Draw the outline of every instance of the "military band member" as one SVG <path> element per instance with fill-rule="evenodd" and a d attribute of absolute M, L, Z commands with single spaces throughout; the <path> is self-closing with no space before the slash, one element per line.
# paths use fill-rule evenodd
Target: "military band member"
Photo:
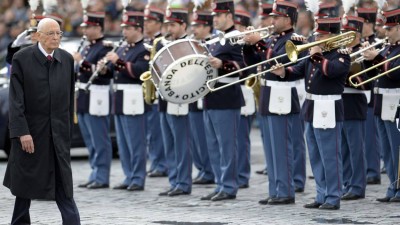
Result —
<path fill-rule="evenodd" d="M 97 66 L 104 69 L 100 72 L 105 74 L 109 71 L 113 72 L 114 83 L 113 84 L 113 104 L 112 111 L 114 116 L 119 154 L 121 163 L 125 178 L 120 184 L 114 187 L 114 189 L 125 189 L 129 191 L 139 191 L 144 190 L 146 171 L 146 125 L 147 113 L 150 109 L 150 106 L 145 105 L 141 83 L 139 78 L 142 73 L 148 70 L 148 65 L 150 57 L 150 53 L 145 49 L 143 41 L 143 13 L 136 11 L 128 11 L 123 16 L 123 20 L 121 24 L 122 32 L 127 44 L 119 48 L 117 52 L 110 52 L 105 56 L 106 60 L 112 63 L 106 68 L 104 59 L 100 61 Z"/>
<path fill-rule="evenodd" d="M 375 120 L 382 146 L 382 156 L 390 182 L 385 197 L 376 199 L 380 202 L 400 202 L 400 191 L 397 187 L 399 181 L 397 180 L 398 176 L 399 151 L 400 141 L 400 133 L 396 126 L 395 119 L 400 98 L 399 70 L 396 70 L 383 76 L 376 80 L 374 89 L 375 95 L 375 106 L 374 108 Z M 400 54 L 400 9 L 383 12 L 384 20 L 385 21 L 384 26 L 389 43 L 380 54 L 377 49 L 371 49 L 364 52 L 366 67 L 372 66 L 387 59 L 389 59 Z M 379 73 L 382 73 L 400 65 L 400 59 L 395 59 L 379 67 Z"/>
<path fill-rule="evenodd" d="M 311 57 L 307 60 L 303 60 L 293 67 L 283 68 L 273 71 L 278 76 L 283 76 L 294 79 L 305 76 L 305 84 L 307 93 L 305 102 L 301 112 L 305 121 L 305 133 L 311 166 L 315 178 L 317 195 L 314 202 L 304 205 L 305 208 L 317 208 L 322 209 L 335 210 L 340 208 L 340 199 L 342 195 L 342 176 L 341 135 L 343 116 L 343 103 L 341 96 L 344 89 L 345 80 L 350 68 L 350 59 L 349 55 L 340 53 L 338 49 L 333 49 L 329 51 L 323 51 L 325 44 L 318 46 L 311 47 L 310 52 Z M 326 19 L 317 19 L 317 28 L 314 34 L 316 41 L 327 39 L 340 33 L 340 18 L 328 18 Z"/>
<path fill-rule="evenodd" d="M 264 139 L 268 138 L 268 140 L 263 140 L 265 147 L 267 160 L 269 187 L 269 198 L 259 201 L 260 204 L 291 204 L 295 202 L 295 189 L 293 176 L 294 148 L 294 141 L 293 134 L 295 119 L 299 120 L 300 105 L 296 87 L 299 77 L 280 77 L 270 73 L 266 73 L 261 78 L 261 84 L 260 103 L 259 107 L 261 114 Z M 272 37 L 265 42 L 255 35 L 251 34 L 246 37 L 251 45 L 245 45 L 243 49 L 244 60 L 249 65 L 285 54 L 285 43 L 294 36 L 293 26 L 297 18 L 297 4 L 291 2 L 281 1 L 275 1 L 271 15 L 273 17 L 274 33 Z M 286 56 L 283 58 L 278 58 L 277 61 L 283 63 L 290 62 Z M 268 70 L 275 62 L 264 64 L 263 70 Z M 293 41 L 297 44 L 302 44 L 298 41 Z M 303 138 L 301 134 L 298 134 L 299 138 Z"/>
<path fill-rule="evenodd" d="M 192 148 L 192 155 L 193 163 L 199 171 L 197 177 L 193 180 L 193 184 L 214 184 L 214 175 L 212 170 L 210 161 L 208 151 L 207 143 L 205 134 L 203 108 L 203 99 L 201 99 L 196 102 L 189 104 L 189 117 L 192 136 L 193 147 Z M 193 19 L 191 23 L 192 34 L 196 40 L 202 41 L 206 41 L 210 40 L 212 34 L 213 28 L 213 17 L 210 12 L 206 11 L 193 11 Z"/>
<path fill-rule="evenodd" d="M 381 184 L 380 165 L 380 158 L 381 147 L 379 138 L 376 126 L 375 126 L 373 109 L 374 103 L 374 94 L 371 90 L 370 100 L 368 103 L 368 107 L 366 124 L 365 143 L 366 167 L 367 184 Z M 364 18 L 362 38 L 362 42 L 368 41 L 371 45 L 377 41 L 377 36 L 374 32 L 374 28 L 377 17 L 377 8 L 357 8 L 357 12 L 358 16 Z M 383 38 L 382 36 L 379 38 L 385 39 L 385 35 L 383 32 Z M 381 48 L 382 46 L 376 47 Z"/>
<path fill-rule="evenodd" d="M 90 44 L 85 47 L 81 53 L 76 52 L 73 55 L 75 61 L 78 66 L 78 85 L 79 89 L 77 103 L 77 110 L 80 130 L 86 146 L 89 152 L 89 162 L 92 170 L 87 182 L 78 186 L 81 187 L 86 187 L 90 189 L 105 188 L 109 188 L 109 183 L 110 169 L 112 157 L 112 148 L 110 136 L 110 102 L 109 89 L 110 79 L 105 77 L 99 77 L 94 80 L 88 92 L 85 91 L 86 85 L 92 75 L 95 71 L 97 62 L 102 59 L 112 48 L 110 44 L 104 41 L 103 32 L 105 14 L 102 12 L 87 13 L 82 24 L 83 31 L 87 38 Z"/>
<path fill-rule="evenodd" d="M 235 199 L 238 190 L 237 175 L 238 170 L 237 165 L 238 143 L 237 141 L 240 118 L 240 108 L 244 105 L 244 101 L 240 85 L 236 84 L 227 88 L 207 94 L 204 99 L 204 116 L 208 149 L 211 163 L 217 185 L 213 192 L 201 198 L 201 200 L 205 200 L 218 201 L 222 200 Z M 243 63 L 241 55 L 241 46 L 227 44 L 223 46 L 219 43 L 208 46 L 212 56 L 209 57 L 209 62 L 213 68 L 218 69 L 219 76 L 223 75 L 243 67 Z M 231 0 L 218 0 L 213 2 L 213 20 L 214 28 L 227 34 L 233 32 L 237 32 L 234 27 L 234 2 Z M 238 75 L 220 80 L 214 87 L 218 87 L 236 80 L 238 80 Z"/>
<path fill-rule="evenodd" d="M 182 104 L 180 105 L 167 102 L 159 98 L 159 106 L 161 127 L 165 151 L 168 167 L 168 174 L 170 185 L 169 190 L 160 193 L 159 196 L 168 196 L 187 195 L 191 193 L 192 181 L 192 161 L 190 153 L 190 144 L 191 138 L 188 114 L 188 104 Z M 172 40 L 185 39 L 187 36 L 186 31 L 188 23 L 188 13 L 187 9 L 175 8 L 167 8 L 166 13 L 166 17 L 164 22 L 167 26 L 167 32 L 169 33 Z M 161 45 L 157 45 L 157 50 L 161 48 L 162 41 L 158 43 Z"/>
<path fill-rule="evenodd" d="M 365 144 L 366 121 L 368 104 L 367 97 L 370 97 L 370 85 L 365 85 L 360 88 L 353 88 L 346 79 L 344 91 L 342 96 L 344 107 L 344 117 L 342 133 L 342 141 L 341 145 L 343 162 L 343 194 L 342 200 L 354 200 L 366 197 L 365 196 L 366 182 L 366 171 Z M 363 31 L 364 18 L 353 16 L 345 16 L 342 20 L 342 28 L 343 32 L 352 31 L 356 31 L 356 37 L 354 40 L 348 47 L 352 48 L 353 53 L 361 49 L 361 35 Z M 352 62 L 349 76 L 359 72 L 364 69 L 363 63 Z"/>
<path fill-rule="evenodd" d="M 242 92 L 245 99 L 245 105 L 241 109 L 240 123 L 238 133 L 238 158 L 237 156 L 238 164 L 238 182 L 239 188 L 249 188 L 250 170 L 251 172 L 250 157 L 251 146 L 250 139 L 250 135 L 252 120 L 253 116 L 255 112 L 255 104 L 253 91 L 245 86 L 243 82 L 241 85 Z M 251 26 L 250 13 L 236 9 L 234 18 L 235 28 L 243 33 L 247 27 Z M 243 74 L 245 75 L 249 73 Z"/>
<path fill-rule="evenodd" d="M 149 177 L 162 177 L 167 176 L 168 169 L 167 166 L 164 147 L 163 144 L 161 132 L 160 121 L 158 109 L 158 104 L 157 99 L 152 106 L 152 110 L 147 113 L 147 127 L 149 151 L 149 159 L 151 163 L 150 168 L 148 174 Z M 163 10 L 147 5 L 144 14 L 144 30 L 146 38 L 145 42 L 153 47 L 154 40 L 162 37 L 161 30 L 164 19 L 164 14 Z"/>
<path fill-rule="evenodd" d="M 260 19 L 260 27 L 262 28 L 271 26 L 272 24 L 273 17 L 269 15 L 272 12 L 273 4 L 265 3 L 261 3 L 264 1 L 260 1 L 259 3 L 260 13 L 259 17 Z M 266 156 L 264 153 L 265 161 L 265 166 L 263 169 L 255 171 L 258 175 L 259 174 L 267 175 L 268 172 L 266 163 L 267 161 Z M 260 127 L 261 125 L 261 119 L 259 109 L 257 111 L 257 120 Z M 270 138 L 268 138 L 264 139 L 263 134 L 263 129 L 260 129 L 261 136 L 262 140 L 266 140 Z M 261 72 L 261 67 L 257 67 L 257 72 Z M 265 145 L 263 141 L 263 148 L 265 148 Z M 269 32 L 271 31 L 270 29 Z"/>

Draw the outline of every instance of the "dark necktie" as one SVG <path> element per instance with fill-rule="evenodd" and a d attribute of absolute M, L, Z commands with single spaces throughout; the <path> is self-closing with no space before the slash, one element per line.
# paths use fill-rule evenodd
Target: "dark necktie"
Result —
<path fill-rule="evenodd" d="M 53 59 L 54 58 L 50 55 L 47 55 L 47 59 L 48 61 L 52 61 Z"/>

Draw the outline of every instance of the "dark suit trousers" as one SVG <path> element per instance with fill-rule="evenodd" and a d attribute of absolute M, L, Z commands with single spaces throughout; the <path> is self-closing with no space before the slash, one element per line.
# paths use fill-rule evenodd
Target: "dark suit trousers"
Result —
<path fill-rule="evenodd" d="M 68 198 L 65 193 L 62 182 L 61 175 L 57 161 L 55 156 L 56 184 L 56 190 L 55 197 L 56 203 L 61 213 L 62 219 L 64 225 L 80 225 L 80 216 L 77 207 L 73 198 Z M 27 199 L 18 197 L 16 197 L 12 219 L 11 225 L 20 225 L 31 224 L 29 212 L 30 205 L 31 203 L 31 199 Z"/>

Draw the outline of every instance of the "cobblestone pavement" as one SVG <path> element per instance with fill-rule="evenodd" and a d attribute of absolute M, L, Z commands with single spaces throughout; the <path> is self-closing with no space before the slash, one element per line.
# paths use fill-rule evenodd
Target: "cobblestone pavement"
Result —
<path fill-rule="evenodd" d="M 253 129 L 251 137 L 252 141 L 252 174 L 249 188 L 239 190 L 236 200 L 221 202 L 200 201 L 201 196 L 213 191 L 213 185 L 200 186 L 194 185 L 191 195 L 174 197 L 159 197 L 158 193 L 165 190 L 169 186 L 167 178 L 147 178 L 145 190 L 141 192 L 118 191 L 110 189 L 90 190 L 78 188 L 74 188 L 75 200 L 80 212 L 82 224 L 169 224 L 180 225 L 187 224 L 191 225 L 257 224 L 400 224 L 400 204 L 393 203 L 389 204 L 379 203 L 374 199 L 384 196 L 388 182 L 387 175 L 383 175 L 382 185 L 376 185 L 368 186 L 365 199 L 347 202 L 342 201 L 340 210 L 332 211 L 305 209 L 303 205 L 312 201 L 315 194 L 315 180 L 307 179 L 305 192 L 296 195 L 296 204 L 284 206 L 263 206 L 258 204 L 258 200 L 267 197 L 267 177 L 263 175 L 258 175 L 253 172 L 263 168 L 264 160 L 260 138 L 260 134 L 257 129 Z M 55 202 L 39 201 L 33 201 L 31 205 L 31 214 L 32 224 L 61 224 L 61 217 Z M 0 186 L 0 224 L 9 224 L 13 208 L 14 198 L 6 187 Z M 73 159 L 72 166 L 75 187 L 78 183 L 85 182 L 89 172 L 89 166 L 86 159 Z M 111 185 L 117 185 L 123 178 L 123 173 L 118 160 L 114 160 L 112 166 Z M 3 180 L 6 163 L 3 159 L 0 163 L 0 180 Z M 311 172 L 308 161 L 307 171 L 310 176 Z"/>

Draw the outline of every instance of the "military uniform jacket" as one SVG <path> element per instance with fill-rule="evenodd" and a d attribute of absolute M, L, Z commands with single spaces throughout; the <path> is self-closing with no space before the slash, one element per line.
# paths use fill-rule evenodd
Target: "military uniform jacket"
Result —
<path fill-rule="evenodd" d="M 99 60 L 103 59 L 108 52 L 112 50 L 112 46 L 109 46 L 104 43 L 104 39 L 102 38 L 93 41 L 83 49 L 82 55 L 84 59 L 79 67 L 78 72 L 78 79 L 79 83 L 87 83 L 92 75 L 96 70 L 96 65 Z M 89 113 L 89 93 L 84 90 L 80 88 L 79 91 L 77 101 L 77 113 Z M 109 85 L 110 81 L 109 77 L 100 75 L 93 81 L 93 85 Z"/>
<path fill-rule="evenodd" d="M 315 54 L 308 59 L 303 60 L 294 66 L 285 69 L 286 74 L 286 78 L 293 77 L 292 79 L 298 79 L 304 77 L 305 79 L 305 88 L 307 93 L 318 95 L 341 95 L 344 90 L 345 80 L 350 69 L 351 60 L 349 54 L 341 54 L 336 49 L 320 54 Z M 313 111 L 314 104 L 312 100 L 306 99 L 302 108 L 301 113 L 306 122 L 313 122 Z M 340 100 L 335 101 L 335 111 L 336 121 L 343 121 L 344 117 L 343 102 L 341 98 Z"/>
<path fill-rule="evenodd" d="M 139 79 L 141 74 L 148 71 L 149 65 L 150 54 L 145 48 L 142 40 L 132 44 L 128 44 L 117 51 L 119 58 L 115 64 L 110 64 L 108 67 L 109 70 L 113 71 L 114 77 L 114 86 L 113 103 L 112 112 L 115 114 L 123 114 L 123 91 L 118 88 L 118 84 L 137 84 L 141 85 L 143 82 Z M 146 103 L 145 105 L 145 111 L 149 110 Z"/>
<path fill-rule="evenodd" d="M 368 107 L 367 99 L 364 93 L 360 93 L 362 94 L 356 93 L 346 93 L 346 90 L 342 95 L 344 106 L 344 120 L 366 120 Z M 361 61 L 361 63 L 355 63 L 351 64 L 350 71 L 348 77 L 365 69 L 364 65 Z M 345 79 L 345 85 L 346 89 L 349 88 L 349 90 L 357 89 L 358 90 L 370 90 L 372 85 L 366 84 L 356 88 L 350 85 L 348 79 Z M 367 79 L 367 75 L 365 74 L 357 77 L 358 83 Z M 354 46 L 352 52 L 356 52 L 360 50 L 361 44 Z"/>
<path fill-rule="evenodd" d="M 400 88 L 400 70 L 396 70 L 384 76 L 383 76 L 376 80 L 375 85 L 374 83 L 375 88 L 386 88 L 391 89 Z M 370 61 L 365 61 L 366 68 L 368 68 L 381 62 L 391 58 L 400 54 L 400 42 L 395 43 L 397 44 L 387 45 L 385 48 L 374 60 Z M 376 69 L 372 70 L 368 72 L 368 76 L 373 76 L 382 73 L 400 65 L 400 59 L 398 58 L 389 62 L 388 62 L 381 66 Z M 382 94 L 375 94 L 375 101 L 374 114 L 380 116 L 382 108 Z"/>
<path fill-rule="evenodd" d="M 53 61 L 49 62 L 36 44 L 18 51 L 13 58 L 9 100 L 10 107 L 9 114 L 9 123 L 11 143 L 11 150 L 4 180 L 4 185 L 10 189 L 13 195 L 29 199 L 55 199 L 55 160 L 57 160 L 65 193 L 68 198 L 73 197 L 72 173 L 70 163 L 70 150 L 73 127 L 74 74 L 74 60 L 69 53 L 61 49 L 55 49 L 53 56 Z M 35 151 L 32 155 L 21 149 L 20 136 L 31 134 L 33 139 Z"/>
<path fill-rule="evenodd" d="M 289 41 L 294 33 L 293 28 L 284 32 L 277 34 L 266 40 L 262 40 L 254 45 L 245 45 L 243 48 L 243 57 L 246 65 L 251 65 L 282 55 L 286 53 L 285 46 L 286 42 Z M 259 107 L 261 115 L 276 115 L 276 114 L 269 112 L 269 103 L 270 99 L 271 87 L 262 85 L 261 87 L 260 96 Z M 296 89 L 294 86 L 291 90 L 292 91 L 291 98 L 291 112 L 288 114 L 299 113 L 300 111 L 300 105 Z M 287 77 L 281 78 L 269 72 L 262 75 L 262 79 L 273 81 L 281 81 L 286 82 L 291 81 L 295 81 L 301 78 L 296 77 Z M 270 61 L 272 62 L 267 63 L 262 66 L 262 71 L 265 71 L 271 68 L 271 66 L 276 64 L 275 61 Z M 291 61 L 286 56 L 281 58 L 277 59 L 278 62 L 284 64 Z M 302 43 L 298 41 L 293 41 L 293 43 L 297 45 Z M 305 55 L 303 52 L 299 57 L 299 58 Z"/>
<path fill-rule="evenodd" d="M 203 103 L 205 109 L 240 109 L 245 103 L 241 89 L 240 84 L 236 84 L 226 88 L 213 92 L 208 93 L 205 97 Z M 219 43 L 216 43 L 209 46 L 210 51 L 212 56 L 222 60 L 222 67 L 218 69 L 218 75 L 221 76 L 239 69 L 244 66 L 244 64 L 241 53 L 241 45 L 231 45 L 228 43 L 223 46 Z M 235 31 L 234 25 L 224 32 L 227 33 Z M 216 82 L 215 87 L 219 87 L 225 84 L 225 83 Z M 237 77 L 242 74 L 236 74 L 230 77 Z"/>

